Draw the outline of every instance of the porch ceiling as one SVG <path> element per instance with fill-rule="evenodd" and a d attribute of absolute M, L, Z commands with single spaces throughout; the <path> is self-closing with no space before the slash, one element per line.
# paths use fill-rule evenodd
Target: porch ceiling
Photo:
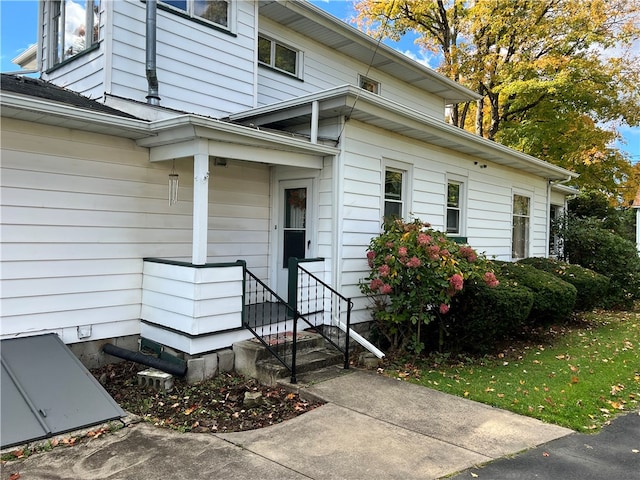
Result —
<path fill-rule="evenodd" d="M 427 143 L 472 156 L 482 161 L 486 161 L 523 171 L 551 180 L 564 180 L 578 175 L 570 171 L 450 125 L 443 121 L 356 87 L 347 85 L 333 89 L 232 115 L 230 119 L 237 122 L 254 124 L 279 129 L 287 129 L 311 122 L 312 102 L 319 102 L 319 120 L 343 116 Z"/>
<path fill-rule="evenodd" d="M 185 115 L 175 118 L 151 122 L 149 129 L 155 133 L 155 137 L 138 140 L 138 145 L 150 148 L 150 161 L 163 161 L 194 156 L 205 149 L 209 156 L 279 165 L 287 165 L 317 169 L 322 168 L 323 157 L 336 155 L 340 150 L 332 146 L 310 143 L 308 138 L 280 133 L 275 133 L 262 130 L 258 127 L 243 126 L 192 115 Z"/>

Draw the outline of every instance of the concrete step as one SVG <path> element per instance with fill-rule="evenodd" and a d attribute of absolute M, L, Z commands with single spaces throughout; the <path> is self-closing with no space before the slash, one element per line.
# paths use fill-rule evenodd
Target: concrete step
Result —
<path fill-rule="evenodd" d="M 235 370 L 244 375 L 257 379 L 262 383 L 268 385 L 274 385 L 278 379 L 290 376 L 290 371 L 278 361 L 258 339 L 251 339 L 233 344 L 233 349 L 235 356 Z M 298 333 L 296 364 L 298 373 L 314 370 L 330 365 L 334 365 L 343 362 L 343 354 L 331 346 L 326 346 L 324 338 L 319 333 L 303 331 Z M 289 365 L 291 361 L 291 354 L 292 336 L 291 332 L 266 337 L 265 341 L 271 346 L 275 348 L 279 355 Z"/>
<path fill-rule="evenodd" d="M 325 368 L 326 367 L 343 363 L 343 354 L 335 349 L 327 347 L 315 350 L 307 350 L 296 355 L 296 375 L 301 374 Z M 263 359 L 256 364 L 256 377 L 260 383 L 267 385 L 276 385 L 279 379 L 290 378 L 290 371 L 285 367 L 276 358 Z M 289 365 L 291 356 L 290 355 L 284 358 Z"/>

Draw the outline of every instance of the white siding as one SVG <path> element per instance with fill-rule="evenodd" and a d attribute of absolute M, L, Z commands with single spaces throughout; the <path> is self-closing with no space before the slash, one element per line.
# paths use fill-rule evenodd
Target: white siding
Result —
<path fill-rule="evenodd" d="M 157 8 L 157 73 L 162 106 L 209 116 L 217 117 L 254 107 L 255 39 L 255 11 L 253 2 L 237 2 L 236 28 L 233 34 L 218 30 L 167 11 L 161 8 Z M 80 57 L 46 74 L 44 78 L 94 98 L 100 98 L 105 93 L 144 102 L 148 93 L 148 86 L 145 69 L 146 55 L 145 3 L 138 0 L 103 2 L 103 8 L 100 49 Z M 105 66 L 105 56 L 110 58 Z"/>
<path fill-rule="evenodd" d="M 440 119 L 444 118 L 444 100 L 440 97 L 409 86 L 388 75 L 373 69 L 367 72 L 369 66 L 316 43 L 311 38 L 303 36 L 269 20 L 260 17 L 259 22 L 260 32 L 280 41 L 289 46 L 302 51 L 304 60 L 302 80 L 262 67 L 258 68 L 258 105 L 266 105 L 294 97 L 347 84 L 358 85 L 358 74 L 365 75 L 381 83 L 381 96 L 403 105 L 410 105 L 413 109 Z"/>
<path fill-rule="evenodd" d="M 544 256 L 546 247 L 546 216 L 547 192 L 545 179 L 489 163 L 485 169 L 473 163 L 479 159 L 387 132 L 355 121 L 350 121 L 345 132 L 344 179 L 344 207 L 341 228 L 343 235 L 341 262 L 343 269 L 341 291 L 345 296 L 360 297 L 355 299 L 358 320 L 368 320 L 367 300 L 361 297 L 357 282 L 368 274 L 365 253 L 371 237 L 380 233 L 382 212 L 382 168 L 386 159 L 411 165 L 412 202 L 408 209 L 412 216 L 430 223 L 438 230 L 444 230 L 447 174 L 454 174 L 465 179 L 466 193 L 466 235 L 470 245 L 479 251 L 502 260 L 509 260 L 511 256 L 512 194 L 514 190 L 528 194 L 532 199 L 532 233 L 531 256 Z"/>
<path fill-rule="evenodd" d="M 140 312 L 143 257 L 156 257 L 190 261 L 192 232 L 192 160 L 176 161 L 176 169 L 180 175 L 179 203 L 168 206 L 167 177 L 172 165 L 149 163 L 147 151 L 129 140 L 3 119 L 2 138 L 2 231 L 2 336 L 74 328 L 79 325 L 116 325 L 112 328 L 92 329 L 104 336 L 136 333 Z M 269 168 L 264 165 L 230 161 L 228 168 L 211 166 L 209 218 L 209 262 L 226 262 L 244 258 L 256 273 L 265 279 L 268 271 Z M 128 325 L 126 333 L 118 330 L 117 324 Z"/>

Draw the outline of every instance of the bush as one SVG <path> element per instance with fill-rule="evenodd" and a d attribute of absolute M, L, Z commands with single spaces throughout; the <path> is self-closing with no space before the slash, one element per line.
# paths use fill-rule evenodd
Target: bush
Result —
<path fill-rule="evenodd" d="M 532 290 L 535 297 L 529 318 L 530 323 L 549 323 L 563 320 L 569 317 L 576 303 L 577 291 L 575 287 L 552 274 L 521 263 L 501 262 L 494 262 L 498 267 L 499 276 Z"/>
<path fill-rule="evenodd" d="M 610 278 L 610 287 L 604 299 L 605 307 L 610 308 L 630 308 L 636 300 L 640 299 L 640 259 L 634 243 L 619 236 L 612 232 L 601 227 L 601 222 L 595 219 L 588 219 L 568 218 L 563 223 L 560 234 L 563 239 L 565 260 L 567 259 L 572 263 L 580 265 Z"/>
<path fill-rule="evenodd" d="M 369 275 L 360 285 L 361 291 L 372 298 L 375 306 L 373 315 L 379 333 L 385 336 L 394 350 L 410 348 L 417 354 L 425 347 L 422 341 L 422 326 L 427 325 L 440 315 L 446 315 L 450 307 L 451 299 L 469 285 L 480 282 L 495 287 L 498 282 L 487 260 L 468 246 L 458 244 L 441 232 L 418 220 L 407 224 L 398 219 L 385 223 L 383 232 L 371 240 L 367 253 L 367 258 L 370 269 Z"/>
<path fill-rule="evenodd" d="M 481 284 L 471 285 L 453 299 L 449 315 L 442 319 L 445 336 L 441 340 L 439 347 L 449 349 L 478 352 L 484 352 L 490 350 L 498 340 L 519 332 L 529 316 L 534 302 L 534 294 L 529 288 L 504 280 L 498 276 L 501 284 L 493 289 Z"/>
<path fill-rule="evenodd" d="M 606 276 L 584 267 L 549 258 L 532 257 L 524 259 L 517 262 L 530 265 L 540 270 L 544 270 L 573 285 L 577 290 L 575 309 L 582 311 L 592 310 L 593 308 L 606 306 L 607 293 L 609 290 L 610 279 Z"/>

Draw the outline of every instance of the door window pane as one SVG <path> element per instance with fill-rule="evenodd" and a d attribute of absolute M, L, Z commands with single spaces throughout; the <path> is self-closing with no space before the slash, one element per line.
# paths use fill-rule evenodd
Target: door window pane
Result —
<path fill-rule="evenodd" d="M 288 261 L 290 257 L 305 258 L 306 248 L 306 230 L 307 188 L 297 188 L 295 189 L 285 189 L 285 203 L 284 208 L 285 214 L 284 225 L 283 268 L 288 268 Z"/>

